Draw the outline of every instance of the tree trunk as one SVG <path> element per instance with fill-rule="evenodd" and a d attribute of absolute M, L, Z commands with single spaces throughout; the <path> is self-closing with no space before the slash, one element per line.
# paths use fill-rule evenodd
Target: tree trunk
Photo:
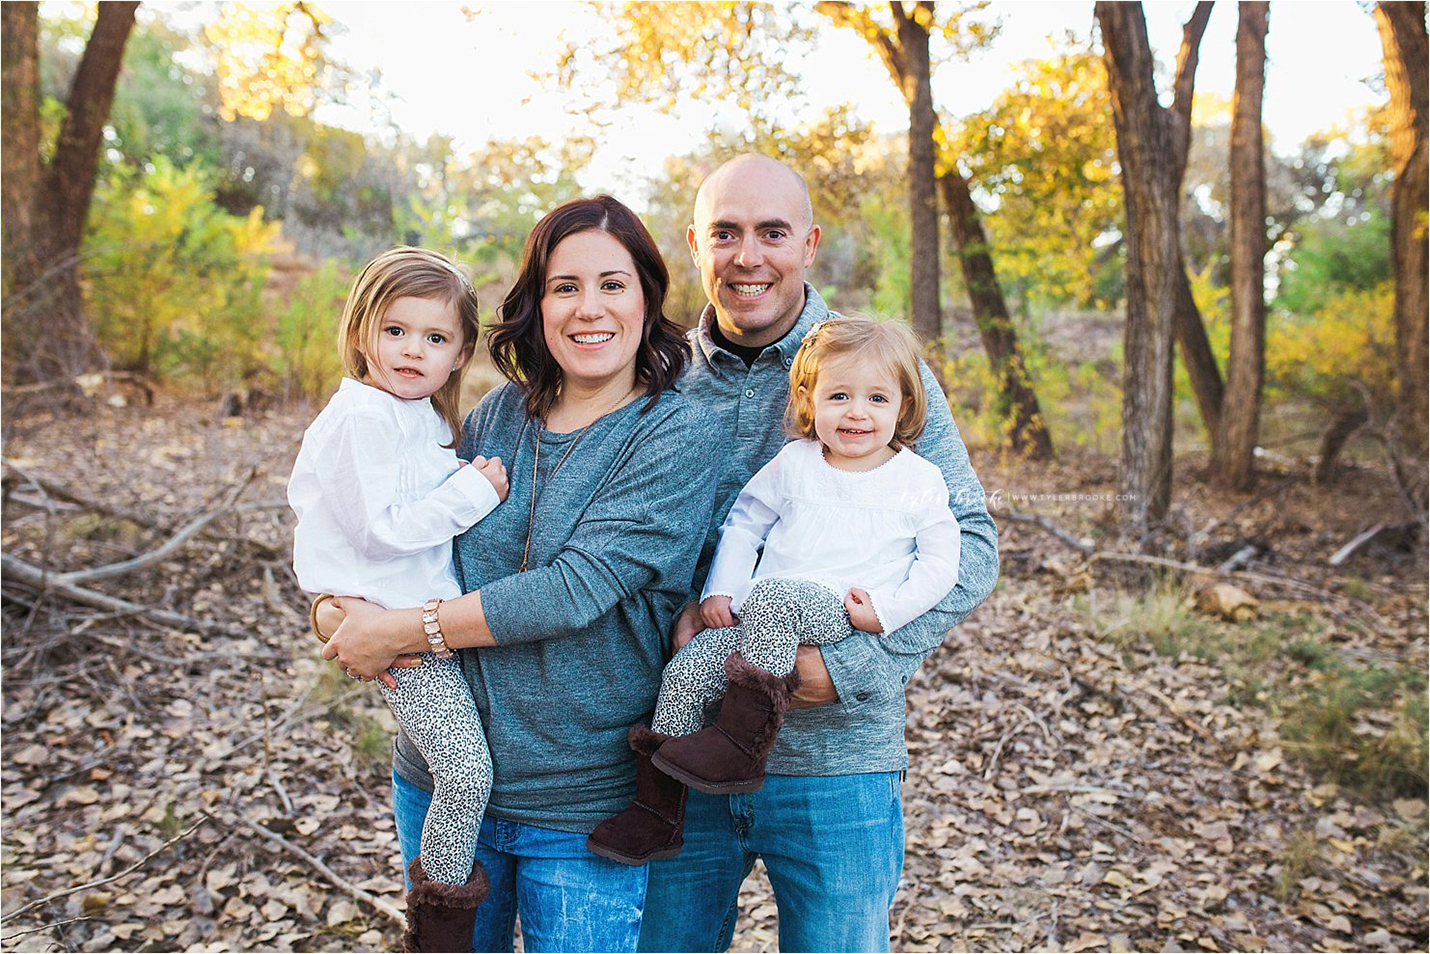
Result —
<path fill-rule="evenodd" d="M 944 201 L 952 226 L 961 266 L 982 343 L 1000 388 L 1001 411 L 1010 423 L 1008 441 L 1010 449 L 1032 460 L 1047 460 L 1053 458 L 1053 446 L 1022 358 L 1017 338 L 996 275 L 979 218 L 966 181 L 954 167 L 938 178 Z"/>
<path fill-rule="evenodd" d="M 73 375 L 103 360 L 87 325 L 80 283 L 79 248 L 93 190 L 104 126 L 110 111 L 127 38 L 132 30 L 137 2 L 99 3 L 95 27 L 83 54 L 70 91 L 53 158 L 42 171 L 37 150 L 33 162 L 38 186 L 30 193 L 28 218 L 21 212 L 18 228 L 5 227 L 10 284 L 6 312 L 7 367 L 19 380 L 42 380 Z M 27 68 L 17 62 L 11 90 L 12 70 L 6 62 L 4 103 L 23 102 Z M 28 155 L 15 158 L 23 171 L 32 165 Z M 16 49 L 21 61 L 31 55 L 28 50 Z M 7 10 L 4 27 L 8 31 L 12 20 Z M 7 59 L 11 51 L 8 36 L 4 45 Z"/>
<path fill-rule="evenodd" d="M 934 132 L 936 121 L 930 84 L 929 29 L 933 14 L 932 2 L 919 2 L 906 12 L 903 2 L 895 0 L 890 3 L 905 67 L 901 82 L 902 90 L 910 111 L 909 148 L 909 187 L 911 223 L 911 289 L 912 325 L 920 340 L 927 345 L 937 343 L 942 335 L 939 278 L 939 231 L 937 206 Z"/>
<path fill-rule="evenodd" d="M 1177 271 L 1174 277 L 1177 284 L 1176 295 L 1175 335 L 1183 364 L 1187 370 L 1210 446 L 1215 446 L 1222 411 L 1224 386 L 1199 310 L 1192 294 L 1184 263 L 1179 259 Z"/>
<path fill-rule="evenodd" d="M 1391 156 L 1394 168 L 1392 230 L 1398 375 L 1398 436 L 1408 457 L 1423 474 L 1427 435 L 1427 290 L 1427 269 L 1430 265 L 1426 229 L 1427 199 L 1427 52 L 1426 4 L 1422 2 L 1383 2 L 1376 5 L 1375 14 L 1382 40 L 1391 116 Z"/>
<path fill-rule="evenodd" d="M 944 171 L 936 178 L 951 220 L 954 239 L 971 296 L 976 322 L 992 369 L 998 377 L 1011 425 L 1007 439 L 1009 449 L 1035 460 L 1050 459 L 1054 452 L 1022 359 L 1017 337 L 1008 315 L 976 209 L 969 194 L 969 188 L 950 157 L 943 156 Z M 817 9 L 835 23 L 855 30 L 873 46 L 894 82 L 905 92 L 909 87 L 906 78 L 912 73 L 903 44 L 873 19 L 867 9 L 837 0 L 818 0 Z M 935 114 L 929 143 L 942 139 Z M 918 9 L 932 14 L 932 4 L 920 3 Z"/>
<path fill-rule="evenodd" d="M 1313 472 L 1313 481 L 1318 485 L 1328 484 L 1334 480 L 1337 472 L 1338 457 L 1346 442 L 1369 418 L 1368 410 L 1363 405 L 1339 412 L 1323 435 L 1319 451 L 1319 458 Z"/>
<path fill-rule="evenodd" d="M 0 229 L 3 229 L 4 279 L 6 298 L 14 289 L 9 277 L 17 256 L 26 252 L 21 237 L 28 238 L 33 229 L 33 201 L 39 190 L 40 176 L 39 138 L 38 4 L 30 1 L 0 4 L 0 91 L 0 111 L 4 118 L 4 147 L 0 155 Z"/>
<path fill-rule="evenodd" d="M 1186 27 L 1176 76 L 1174 106 L 1169 110 L 1159 105 L 1153 75 L 1154 65 L 1141 4 L 1101 1 L 1094 6 L 1101 29 L 1112 101 L 1128 224 L 1127 316 L 1124 345 L 1123 445 L 1119 484 L 1129 506 L 1131 529 L 1143 536 L 1164 518 L 1170 502 L 1172 466 L 1172 348 L 1178 296 L 1179 240 L 1179 194 L 1188 141 L 1192 83 L 1199 44 L 1211 3 L 1200 3 Z"/>
<path fill-rule="evenodd" d="M 1236 77 L 1230 147 L 1231 201 L 1230 244 L 1232 325 L 1225 400 L 1212 456 L 1211 475 L 1213 483 L 1234 490 L 1248 490 L 1254 482 L 1254 453 L 1258 432 L 1265 349 L 1264 261 L 1266 250 L 1266 197 L 1261 113 L 1264 85 L 1269 3 L 1243 1 L 1238 7 Z"/>

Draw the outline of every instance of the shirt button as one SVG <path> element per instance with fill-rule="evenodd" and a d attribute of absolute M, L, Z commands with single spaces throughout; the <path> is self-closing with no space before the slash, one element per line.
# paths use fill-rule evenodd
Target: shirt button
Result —
<path fill-rule="evenodd" d="M 860 691 L 855 694 L 855 700 L 862 702 L 867 701 L 870 697 L 870 693 L 867 691 Z"/>
<path fill-rule="evenodd" d="M 786 368 L 791 368 L 793 363 L 793 358 L 789 357 L 786 357 L 783 363 Z"/>
<path fill-rule="evenodd" d="M 755 394 L 754 389 L 747 389 L 744 393 L 746 398 L 754 398 Z"/>

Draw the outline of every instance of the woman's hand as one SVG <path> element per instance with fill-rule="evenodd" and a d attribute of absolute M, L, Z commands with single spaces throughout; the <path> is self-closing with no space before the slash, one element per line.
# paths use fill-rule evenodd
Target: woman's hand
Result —
<path fill-rule="evenodd" d="M 875 634 L 882 632 L 882 626 L 873 609 L 871 599 L 867 591 L 857 588 L 852 588 L 847 595 L 844 604 L 854 629 Z"/>
<path fill-rule="evenodd" d="M 336 661 L 352 677 L 367 680 L 379 678 L 390 688 L 396 688 L 395 680 L 387 670 L 391 667 L 409 668 L 422 665 L 420 657 L 413 655 L 403 655 L 391 648 L 394 644 L 401 645 L 402 619 L 410 611 L 389 611 L 357 597 L 335 597 L 320 608 L 320 625 L 326 632 L 329 621 L 339 618 L 337 613 L 327 614 L 327 607 L 332 606 L 343 614 L 336 630 L 323 648 L 322 658 Z"/>
<path fill-rule="evenodd" d="M 700 614 L 706 628 L 721 628 L 735 625 L 735 619 L 731 611 L 731 597 L 723 595 L 712 595 L 700 603 Z"/>

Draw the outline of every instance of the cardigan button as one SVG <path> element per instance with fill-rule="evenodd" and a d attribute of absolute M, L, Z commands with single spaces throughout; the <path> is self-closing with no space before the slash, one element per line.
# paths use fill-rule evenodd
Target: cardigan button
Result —
<path fill-rule="evenodd" d="M 752 389 L 745 389 L 744 396 L 748 399 L 752 399 L 755 395 L 755 391 Z"/>
<path fill-rule="evenodd" d="M 867 691 L 860 691 L 855 694 L 855 699 L 860 702 L 867 701 L 870 697 L 871 693 Z"/>

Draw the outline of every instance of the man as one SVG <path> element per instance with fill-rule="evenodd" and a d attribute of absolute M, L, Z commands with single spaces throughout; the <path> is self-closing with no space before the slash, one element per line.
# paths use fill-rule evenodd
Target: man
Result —
<path fill-rule="evenodd" d="M 781 951 L 888 951 L 888 913 L 902 870 L 903 840 L 900 781 L 908 760 L 904 740 L 904 685 L 949 630 L 988 596 L 997 578 L 996 529 L 947 406 L 926 366 L 922 378 L 931 397 L 928 423 L 916 451 L 942 470 L 961 531 L 960 583 L 934 610 L 890 634 L 859 633 L 826 647 L 801 646 L 797 667 L 803 683 L 767 763 L 765 786 L 753 793 L 725 796 L 688 792 L 682 854 L 651 863 L 640 945 L 642 951 L 726 951 L 738 916 L 737 890 L 758 857 L 763 858 L 776 897 Z M 710 303 L 691 334 L 694 363 L 680 385 L 686 394 L 709 405 L 734 438 L 717 485 L 717 510 L 696 574 L 697 585 L 704 580 L 723 520 L 743 485 L 786 442 L 782 429 L 790 365 L 807 330 L 832 314 L 805 277 L 821 237 L 802 177 L 768 156 L 743 155 L 718 168 L 700 187 L 687 239 Z M 676 650 L 701 629 L 696 602 L 678 617 L 672 639 Z"/>

